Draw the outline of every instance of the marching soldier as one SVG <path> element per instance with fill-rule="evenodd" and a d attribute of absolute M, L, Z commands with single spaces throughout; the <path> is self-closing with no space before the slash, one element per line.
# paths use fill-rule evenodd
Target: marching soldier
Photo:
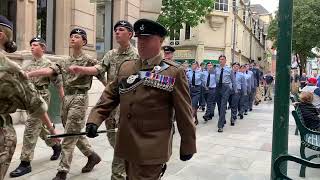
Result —
<path fill-rule="evenodd" d="M 195 120 L 195 123 L 197 126 L 198 122 L 197 111 L 199 106 L 198 105 L 200 101 L 201 91 L 202 83 L 204 80 L 204 74 L 198 69 L 198 65 L 199 66 L 197 61 L 194 61 L 191 67 L 191 71 L 188 71 L 187 74 L 188 81 L 189 83 L 190 93 L 192 101 L 192 108 L 193 112 L 192 113 Z"/>
<path fill-rule="evenodd" d="M 173 61 L 174 59 L 173 58 L 175 50 L 176 49 L 171 46 L 163 46 L 163 48 L 162 48 L 164 52 L 164 58 L 165 60 L 169 60 Z"/>
<path fill-rule="evenodd" d="M 236 89 L 234 76 L 233 72 L 231 68 L 226 66 L 226 57 L 222 54 L 219 58 L 220 66 L 215 68 L 216 76 L 217 87 L 216 92 L 216 98 L 218 106 L 219 117 L 218 126 L 218 132 L 223 132 L 223 128 L 226 121 L 225 114 L 226 116 L 227 103 L 232 90 L 236 93 L 237 93 L 237 89 Z"/>
<path fill-rule="evenodd" d="M 205 91 L 204 93 L 207 104 L 207 107 L 205 115 L 204 114 L 203 118 L 205 121 L 212 120 L 213 115 L 214 111 L 215 98 L 216 92 L 216 79 L 215 74 L 212 63 L 210 62 L 208 63 L 207 64 L 207 71 L 204 72 L 204 87 Z"/>
<path fill-rule="evenodd" d="M 252 71 L 249 70 L 249 66 L 247 63 L 245 66 L 245 76 L 247 87 L 247 92 L 248 94 L 244 101 L 245 107 L 244 115 L 247 115 L 248 111 L 250 111 L 250 95 L 252 94 L 253 88 L 254 85 L 252 84 L 254 83 L 253 80 L 253 75 Z"/>
<path fill-rule="evenodd" d="M 241 84 L 240 98 L 238 106 L 238 115 L 240 119 L 243 119 L 244 112 L 246 107 L 245 102 L 246 104 L 246 99 L 248 96 L 247 81 L 245 71 L 246 71 L 246 67 L 243 65 L 240 66 L 240 71 L 237 73 L 241 74 L 243 80 L 241 82 L 240 80 Z"/>
<path fill-rule="evenodd" d="M 44 68 L 29 72 L 27 77 L 53 76 L 62 75 L 63 87 L 65 91 L 65 95 L 62 106 L 61 118 L 65 129 L 65 133 L 79 133 L 85 125 L 85 115 L 88 105 L 88 96 L 87 91 L 91 88 L 92 80 L 92 76 L 86 75 L 82 75 L 70 73 L 71 69 L 68 68 L 72 65 L 85 66 L 94 66 L 98 63 L 82 51 L 82 49 L 87 43 L 87 36 L 84 30 L 77 28 L 70 31 L 70 45 L 73 50 L 72 56 L 57 63 L 49 68 Z M 68 172 L 69 172 L 74 150 L 76 146 L 88 159 L 87 164 L 82 169 L 82 173 L 91 172 L 95 165 L 99 163 L 102 159 L 93 150 L 86 137 L 81 136 L 79 137 L 67 137 L 62 140 L 62 156 L 56 176 L 53 180 L 65 180 Z"/>
<path fill-rule="evenodd" d="M 239 71 L 240 65 L 238 62 L 234 62 L 232 66 L 234 75 L 235 77 L 235 83 L 237 91 L 232 94 L 231 111 L 231 126 L 234 126 L 237 118 L 237 113 L 240 108 L 240 100 L 246 90 L 245 85 L 245 79 L 242 73 L 240 72 Z M 242 111 L 241 113 L 239 110 L 240 118 L 241 118 Z M 243 119 L 243 116 L 242 117 Z"/>
<path fill-rule="evenodd" d="M 39 122 L 39 119 L 29 117 L 25 124 L 25 128 L 23 141 L 23 145 L 20 158 L 21 162 L 19 166 L 13 171 L 10 174 L 11 177 L 18 177 L 31 172 L 31 167 L 30 163 L 33 159 L 34 151 L 37 141 L 38 137 L 45 141 L 46 144 L 53 149 L 53 154 L 49 160 L 56 160 L 59 158 L 61 151 L 61 147 L 60 143 L 57 143 L 51 139 L 48 139 L 46 136 L 50 134 L 48 128 Z M 33 57 L 32 63 L 27 66 L 24 70 L 27 71 L 31 71 L 40 68 L 49 67 L 53 65 L 48 59 L 44 57 L 44 53 L 46 49 L 45 41 L 41 38 L 35 37 L 30 42 L 31 50 Z M 38 92 L 42 97 L 45 101 L 48 106 L 50 103 L 50 93 L 48 87 L 51 82 L 55 83 L 57 88 L 59 88 L 60 96 L 62 100 L 64 94 L 62 86 L 59 87 L 56 80 L 45 77 L 39 78 L 32 78 L 31 80 Z"/>
<path fill-rule="evenodd" d="M 138 48 L 140 59 L 136 60 L 128 60 L 122 63 L 115 80 L 107 86 L 95 107 L 91 110 L 86 128 L 89 137 L 96 137 L 98 128 L 101 124 L 120 103 L 120 122 L 116 139 L 115 154 L 126 161 L 126 172 L 129 180 L 158 180 L 165 169 L 165 164 L 170 158 L 172 151 L 172 122 L 173 110 L 175 110 L 176 119 L 181 138 L 180 159 L 184 161 L 191 159 L 196 150 L 195 133 L 195 127 L 192 121 L 191 102 L 188 90 L 188 86 L 184 71 L 179 65 L 171 61 L 163 60 L 161 53 L 161 46 L 167 33 L 166 29 L 161 25 L 153 21 L 145 19 L 140 19 L 134 25 L 135 36 L 138 36 Z"/>
<path fill-rule="evenodd" d="M 205 89 L 204 86 L 201 86 L 200 97 L 199 101 L 199 105 L 202 111 L 205 111 L 206 101 L 204 93 L 205 93 Z M 207 72 L 206 71 L 205 67 L 205 63 L 203 61 L 201 64 L 200 62 L 200 66 L 199 70 L 203 73 Z"/>
<path fill-rule="evenodd" d="M 14 113 L 18 109 L 27 110 L 30 117 L 39 119 L 40 118 L 43 124 L 47 126 L 51 134 L 56 134 L 55 131 L 47 114 L 47 106 L 45 102 L 37 92 L 31 83 L 25 79 L 24 73 L 19 65 L 11 61 L 5 56 L 4 51 L 11 53 L 15 51 L 16 47 L 12 39 L 12 23 L 3 16 L 0 15 L 0 93 L 0 142 L 0 152 L 1 156 L 0 163 L 0 180 L 3 180 L 8 169 L 15 150 L 17 140 L 16 137 L 16 133 L 12 124 L 10 113 Z"/>
<path fill-rule="evenodd" d="M 114 27 L 115 38 L 120 46 L 119 48 L 111 50 L 105 54 L 104 58 L 102 59 L 102 63 L 93 67 L 72 66 L 68 69 L 71 69 L 73 73 L 82 74 L 94 75 L 103 74 L 107 71 L 107 84 L 115 80 L 119 68 L 122 63 L 126 60 L 130 59 L 134 60 L 139 58 L 138 54 L 137 49 L 130 44 L 130 40 L 133 36 L 133 28 L 131 24 L 127 21 L 121 20 L 116 23 Z M 112 163 L 112 173 L 111 180 L 125 180 L 125 164 L 123 160 L 115 156 L 114 155 Z M 108 130 L 118 128 L 120 108 L 116 108 L 116 110 L 112 112 L 108 118 L 105 122 Z M 114 148 L 115 146 L 116 132 L 108 132 L 107 135 L 110 145 Z"/>

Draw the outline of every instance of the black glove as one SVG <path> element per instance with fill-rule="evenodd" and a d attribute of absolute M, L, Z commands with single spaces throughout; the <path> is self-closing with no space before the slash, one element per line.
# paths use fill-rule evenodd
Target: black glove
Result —
<path fill-rule="evenodd" d="M 96 124 L 92 123 L 87 123 L 86 126 L 86 130 L 87 134 L 86 136 L 90 138 L 94 138 L 98 136 L 97 129 L 98 131 L 98 126 Z"/>
<path fill-rule="evenodd" d="M 181 155 L 180 153 L 180 160 L 184 161 L 188 161 L 189 160 L 193 157 L 193 154 L 187 155 Z"/>

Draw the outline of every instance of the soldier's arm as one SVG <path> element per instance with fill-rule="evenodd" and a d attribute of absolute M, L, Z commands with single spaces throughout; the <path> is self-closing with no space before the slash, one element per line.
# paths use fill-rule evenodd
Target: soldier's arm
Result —
<path fill-rule="evenodd" d="M 41 68 L 43 69 L 34 70 L 26 73 L 28 78 L 35 77 L 50 77 L 54 75 L 54 70 L 50 68 Z"/>
<path fill-rule="evenodd" d="M 112 111 L 117 107 L 120 101 L 120 97 L 118 89 L 118 83 L 117 78 L 116 80 L 112 82 L 106 87 L 97 103 L 92 109 L 88 117 L 87 123 L 93 123 L 99 126 L 100 126 L 103 121 L 107 119 Z"/>
<path fill-rule="evenodd" d="M 185 155 L 190 155 L 196 153 L 196 133 L 195 126 L 193 120 L 191 106 L 191 101 L 187 80 L 183 69 L 181 68 L 180 67 L 177 73 L 172 97 L 173 97 L 173 102 L 177 124 L 177 125 L 181 138 L 180 150 L 180 154 Z"/>
<path fill-rule="evenodd" d="M 244 76 L 242 76 L 241 81 L 241 86 L 242 90 L 244 93 L 244 95 L 247 95 L 247 87 L 246 80 Z"/>
<path fill-rule="evenodd" d="M 232 87 L 234 92 L 237 93 L 236 76 L 235 78 L 234 72 L 235 71 L 231 70 L 231 79 Z"/>

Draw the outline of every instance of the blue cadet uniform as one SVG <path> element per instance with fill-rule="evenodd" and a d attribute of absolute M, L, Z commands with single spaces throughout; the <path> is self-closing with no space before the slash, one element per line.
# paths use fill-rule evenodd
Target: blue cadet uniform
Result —
<path fill-rule="evenodd" d="M 245 98 L 246 98 L 248 93 L 247 90 L 248 92 L 246 77 L 245 79 L 245 74 L 241 72 L 238 72 L 242 77 L 240 81 L 241 82 L 241 86 L 240 97 L 238 105 L 238 114 L 240 117 L 240 119 L 243 119 L 243 115 L 245 110 Z"/>
<path fill-rule="evenodd" d="M 204 90 L 204 94 L 207 104 L 207 109 L 205 114 L 203 117 L 205 121 L 210 120 L 211 120 L 214 115 L 215 104 L 216 102 L 215 98 L 216 92 L 216 75 L 214 70 L 210 70 L 212 71 L 205 71 L 204 74 L 204 79 L 203 84 Z"/>
<path fill-rule="evenodd" d="M 232 90 L 234 90 L 234 92 L 238 92 L 235 85 L 235 81 L 233 71 L 231 68 L 226 66 L 222 68 L 219 66 L 220 67 L 216 67 L 215 71 L 216 77 L 217 86 L 216 93 L 216 99 L 218 106 L 219 115 L 219 119 L 218 124 L 219 132 L 222 132 L 222 128 L 223 128 L 226 121 L 225 116 L 226 115 L 227 103 Z"/>
<path fill-rule="evenodd" d="M 234 123 L 237 118 L 237 112 L 240 108 L 239 109 L 240 102 L 239 104 L 242 94 L 243 94 L 243 90 L 242 90 L 244 87 L 245 79 L 244 75 L 240 72 L 234 72 L 235 80 L 235 85 L 237 90 L 236 92 L 232 94 L 231 111 L 231 125 L 234 125 Z M 240 111 L 239 112 L 240 114 Z"/>
<path fill-rule="evenodd" d="M 201 108 L 203 112 L 205 110 L 206 102 L 205 93 L 204 95 L 205 91 L 205 87 L 203 86 L 201 86 L 200 97 L 199 101 L 199 105 Z M 204 74 L 205 74 L 206 70 L 202 68 L 201 69 L 200 71 Z M 203 64 L 204 63 L 201 63 L 201 67 Z"/>
<path fill-rule="evenodd" d="M 252 74 L 248 73 L 251 71 L 247 71 L 243 74 L 245 75 L 247 91 L 247 95 L 245 96 L 244 97 L 244 112 L 245 110 L 244 114 L 247 115 L 247 111 L 248 111 L 250 107 L 249 104 L 249 95 L 251 94 L 252 90 Z"/>
<path fill-rule="evenodd" d="M 251 111 L 253 106 L 253 102 L 255 99 L 256 89 L 257 85 L 256 84 L 257 82 L 255 78 L 255 73 L 254 75 L 253 71 L 249 70 L 248 73 L 249 75 L 250 73 L 251 83 L 251 93 L 249 95 L 249 111 Z"/>
<path fill-rule="evenodd" d="M 199 103 L 201 87 L 204 77 L 204 73 L 198 70 L 192 71 L 194 70 L 191 70 L 187 72 L 187 76 L 190 90 L 190 94 L 192 99 L 192 107 L 194 108 L 198 108 L 198 103 Z"/>

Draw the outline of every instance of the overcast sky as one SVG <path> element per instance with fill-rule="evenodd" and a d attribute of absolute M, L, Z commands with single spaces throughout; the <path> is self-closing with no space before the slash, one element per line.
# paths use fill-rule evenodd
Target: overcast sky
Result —
<path fill-rule="evenodd" d="M 265 7 L 268 11 L 272 13 L 278 9 L 279 4 L 279 0 L 251 0 L 251 4 L 260 4 Z"/>

